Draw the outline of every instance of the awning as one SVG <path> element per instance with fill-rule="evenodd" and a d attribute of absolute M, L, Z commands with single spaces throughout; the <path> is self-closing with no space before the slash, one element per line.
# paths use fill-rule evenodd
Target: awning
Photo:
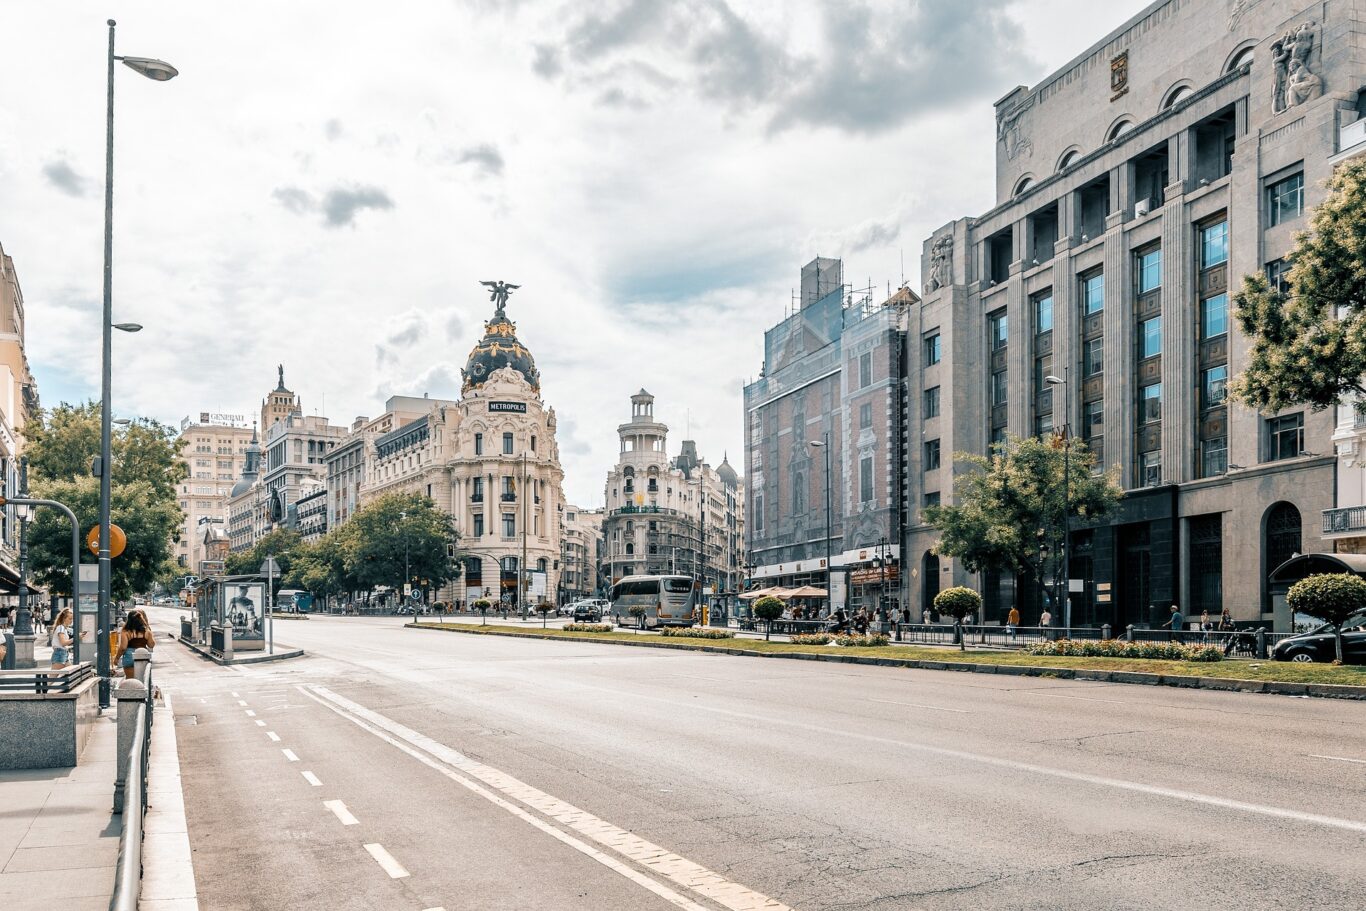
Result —
<path fill-rule="evenodd" d="M 739 596 L 741 600 L 755 600 L 767 596 L 782 598 L 792 597 L 794 590 L 785 589 L 780 587 L 771 587 L 757 590 L 744 593 Z"/>
<path fill-rule="evenodd" d="M 827 598 L 827 592 L 825 588 L 806 585 L 793 590 L 789 593 L 789 597 L 796 598 Z"/>
<path fill-rule="evenodd" d="M 1291 584 L 1312 575 L 1340 573 L 1350 573 L 1366 577 L 1366 554 L 1332 553 L 1316 553 L 1295 556 L 1275 568 L 1268 577 L 1269 581 L 1274 584 Z"/>

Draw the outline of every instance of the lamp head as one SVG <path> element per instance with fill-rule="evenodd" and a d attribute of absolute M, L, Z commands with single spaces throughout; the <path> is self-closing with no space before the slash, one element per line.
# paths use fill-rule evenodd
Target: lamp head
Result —
<path fill-rule="evenodd" d="M 826 445 L 824 441 L 817 440 L 809 441 L 808 445 L 814 447 L 823 447 Z"/>
<path fill-rule="evenodd" d="M 135 333 L 142 330 L 142 324 L 134 322 L 113 323 L 112 327 L 121 331 L 131 333 Z"/>
<path fill-rule="evenodd" d="M 154 58 L 132 57 L 121 57 L 123 63 L 131 69 L 155 81 L 162 82 L 168 81 L 178 75 L 178 70 L 173 66 L 163 61 Z"/>
<path fill-rule="evenodd" d="M 1050 385 L 1060 385 L 1065 383 L 1065 380 L 1055 375 L 1049 375 L 1045 376 L 1045 382 Z"/>

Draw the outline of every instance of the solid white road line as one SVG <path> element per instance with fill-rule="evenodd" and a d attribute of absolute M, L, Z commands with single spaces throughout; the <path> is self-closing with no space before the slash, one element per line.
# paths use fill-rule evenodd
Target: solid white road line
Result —
<path fill-rule="evenodd" d="M 339 800 L 329 800 L 322 803 L 341 821 L 343 825 L 358 825 L 359 821 L 347 808 L 343 801 Z"/>
<path fill-rule="evenodd" d="M 313 787 L 321 787 L 322 783 L 312 771 L 302 771 L 301 774 Z"/>
<path fill-rule="evenodd" d="M 282 749 L 282 752 L 288 761 L 295 762 L 299 761 L 299 757 L 290 749 Z"/>
<path fill-rule="evenodd" d="M 278 734 L 272 731 L 267 731 L 266 734 L 272 742 L 279 742 L 281 739 Z"/>
<path fill-rule="evenodd" d="M 1366 759 L 1360 759 L 1314 754 L 1309 754 L 1310 758 L 1314 758 L 1366 765 Z"/>
<path fill-rule="evenodd" d="M 364 844 L 365 848 L 391 878 L 404 878 L 411 874 L 379 844 L 375 843 Z"/>
<path fill-rule="evenodd" d="M 792 911 L 785 904 L 725 879 L 721 875 L 534 788 L 498 770 L 475 761 L 446 746 L 318 685 L 300 688 L 302 692 L 366 730 L 525 821 L 686 911 L 705 911 L 704 907 L 501 797 L 495 790 L 541 813 L 683 887 L 734 911 Z M 493 791 L 458 773 L 456 769 L 492 787 Z"/>
<path fill-rule="evenodd" d="M 246 709 L 245 714 L 249 717 L 255 717 L 256 714 L 254 710 Z"/>
<path fill-rule="evenodd" d="M 967 714 L 972 712 L 966 710 L 915 703 L 876 699 L 869 699 L 868 701 L 876 703 L 896 705 L 927 709 L 954 713 Z"/>

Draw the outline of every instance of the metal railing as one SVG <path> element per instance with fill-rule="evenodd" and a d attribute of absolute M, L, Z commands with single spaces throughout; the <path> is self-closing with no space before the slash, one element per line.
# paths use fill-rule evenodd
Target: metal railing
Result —
<path fill-rule="evenodd" d="M 1366 506 L 1355 506 L 1351 507 L 1329 509 L 1322 511 L 1322 534 L 1328 534 L 1350 532 L 1366 530 Z"/>
<path fill-rule="evenodd" d="M 153 691 L 150 661 L 147 665 L 145 685 L 147 694 L 137 713 L 130 751 L 122 816 L 123 823 L 115 872 L 115 883 L 109 906 L 110 911 L 137 911 L 140 896 L 142 873 L 142 848 L 144 816 L 148 805 L 148 773 L 150 758 L 150 740 L 153 715 Z M 129 801 L 129 795 L 135 795 L 136 804 Z"/>
<path fill-rule="evenodd" d="M 57 670 L 35 669 L 25 669 L 13 671 L 0 671 L 0 692 L 71 693 L 81 684 L 94 676 L 94 667 L 88 662 L 81 663 Z"/>

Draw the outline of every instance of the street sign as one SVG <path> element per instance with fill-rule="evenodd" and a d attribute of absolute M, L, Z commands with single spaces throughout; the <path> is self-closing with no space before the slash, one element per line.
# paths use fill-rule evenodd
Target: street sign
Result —
<path fill-rule="evenodd" d="M 277 562 L 273 556 L 268 556 L 265 561 L 261 564 L 259 571 L 260 575 L 274 576 L 280 574 L 280 568 Z"/>
<path fill-rule="evenodd" d="M 116 558 L 124 552 L 127 542 L 126 535 L 120 527 L 111 523 L 109 528 L 110 558 Z M 90 529 L 86 541 L 89 550 L 97 555 L 99 551 L 99 534 L 100 526 L 96 525 Z"/>

